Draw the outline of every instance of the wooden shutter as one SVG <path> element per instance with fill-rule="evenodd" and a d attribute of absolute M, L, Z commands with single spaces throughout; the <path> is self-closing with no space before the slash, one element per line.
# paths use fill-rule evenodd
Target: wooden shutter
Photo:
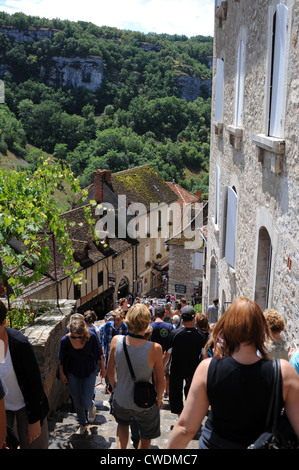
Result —
<path fill-rule="evenodd" d="M 223 99 L 224 77 L 224 61 L 221 59 L 217 59 L 216 66 L 216 81 L 215 102 L 215 121 L 218 122 L 223 122 Z"/>
<path fill-rule="evenodd" d="M 227 204 L 227 211 L 226 230 L 225 253 L 225 258 L 228 264 L 233 268 L 235 264 L 235 248 L 236 232 L 237 210 L 237 206 L 238 198 L 236 192 L 232 188 L 228 187 Z"/>
<path fill-rule="evenodd" d="M 237 58 L 236 82 L 235 106 L 235 126 L 242 126 L 243 105 L 244 87 L 244 79 L 245 57 L 245 46 L 243 41 L 241 40 L 238 47 Z"/>
<path fill-rule="evenodd" d="M 275 27 L 274 45 L 274 49 L 272 52 L 272 84 L 270 106 L 270 119 L 269 136 L 281 137 L 281 126 L 283 114 L 283 104 L 284 86 L 286 51 L 287 25 L 288 15 L 288 9 L 285 4 L 279 3 L 276 8 L 276 14 L 274 29 Z"/>

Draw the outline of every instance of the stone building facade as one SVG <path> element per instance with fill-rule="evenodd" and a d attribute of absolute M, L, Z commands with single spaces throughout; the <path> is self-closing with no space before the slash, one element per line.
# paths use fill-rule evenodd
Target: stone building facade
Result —
<path fill-rule="evenodd" d="M 223 1 L 215 0 L 215 20 L 210 168 L 209 213 L 207 258 L 207 280 L 205 288 L 210 303 L 213 297 L 219 297 L 222 312 L 236 297 L 245 296 L 255 299 L 262 309 L 275 308 L 283 315 L 287 322 L 287 336 L 299 337 L 299 241 L 298 237 L 299 205 L 298 109 L 298 42 L 299 0 L 233 0 Z"/>

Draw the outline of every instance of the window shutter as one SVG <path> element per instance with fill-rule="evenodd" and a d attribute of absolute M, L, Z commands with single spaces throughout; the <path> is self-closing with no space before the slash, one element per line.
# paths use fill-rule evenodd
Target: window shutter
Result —
<path fill-rule="evenodd" d="M 285 4 L 279 3 L 276 8 L 276 15 L 275 28 L 274 49 L 272 53 L 272 63 L 273 67 L 272 84 L 271 98 L 270 121 L 270 125 L 269 132 L 270 136 L 281 137 L 281 127 L 283 107 L 284 78 L 285 72 L 286 46 L 288 12 L 288 9 Z"/>
<path fill-rule="evenodd" d="M 215 102 L 215 121 L 218 122 L 223 122 L 223 98 L 224 76 L 224 61 L 221 59 L 217 59 L 216 66 L 216 81 Z"/>
<path fill-rule="evenodd" d="M 243 41 L 241 40 L 238 47 L 237 58 L 236 82 L 235 106 L 235 126 L 242 126 L 243 105 L 244 87 L 244 79 L 245 57 L 245 46 Z"/>
<path fill-rule="evenodd" d="M 149 260 L 149 245 L 146 245 L 145 248 L 145 262 L 148 262 Z"/>
<path fill-rule="evenodd" d="M 194 265 L 195 269 L 199 270 L 203 270 L 203 262 L 204 256 L 202 252 L 195 252 L 194 263 Z"/>
<path fill-rule="evenodd" d="M 225 258 L 228 264 L 233 268 L 235 264 L 235 249 L 236 231 L 237 209 L 237 204 L 238 198 L 235 192 L 232 188 L 228 187 L 227 210 L 226 232 L 225 251 Z"/>
<path fill-rule="evenodd" d="M 218 224 L 219 222 L 219 218 L 220 200 L 220 169 L 217 165 L 216 167 L 216 182 L 215 201 L 215 224 Z"/>

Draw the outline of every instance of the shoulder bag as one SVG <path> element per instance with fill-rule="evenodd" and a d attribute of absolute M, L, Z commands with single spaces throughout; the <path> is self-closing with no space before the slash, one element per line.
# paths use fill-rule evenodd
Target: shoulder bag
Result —
<path fill-rule="evenodd" d="M 130 359 L 128 353 L 126 343 L 126 338 L 124 335 L 123 342 L 123 346 L 128 365 L 132 378 L 134 382 L 134 401 L 136 405 L 142 408 L 149 408 L 155 404 L 157 394 L 154 385 L 150 382 L 140 381 L 136 381 L 136 377 L 134 373 Z"/>
<path fill-rule="evenodd" d="M 274 369 L 274 384 L 269 404 L 265 429 L 266 431 L 261 434 L 254 443 L 249 446 L 248 449 L 299 449 L 299 441 L 283 409 L 282 410 L 280 405 L 281 383 L 280 359 L 276 359 L 272 361 Z M 270 426 L 271 416 L 273 416 L 273 422 L 272 429 Z"/>

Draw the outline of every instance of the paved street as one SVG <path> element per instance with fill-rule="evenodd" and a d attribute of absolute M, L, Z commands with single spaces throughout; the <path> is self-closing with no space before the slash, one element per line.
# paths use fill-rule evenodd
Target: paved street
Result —
<path fill-rule="evenodd" d="M 84 435 L 75 434 L 79 426 L 78 426 L 76 414 L 71 412 L 71 403 L 66 403 L 49 421 L 49 449 L 117 449 L 116 442 L 116 423 L 110 412 L 109 401 L 109 395 L 105 394 L 105 387 L 100 383 L 96 388 L 96 393 L 95 402 L 97 410 L 97 415 L 94 423 L 88 426 L 88 433 Z M 178 415 L 172 414 L 169 409 L 168 399 L 164 399 L 165 404 L 161 412 L 161 436 L 157 439 L 152 440 L 151 449 L 165 449 L 172 428 Z M 193 440 L 189 443 L 187 449 L 197 449 L 198 443 L 198 433 Z M 134 449 L 130 442 L 127 449 Z"/>

